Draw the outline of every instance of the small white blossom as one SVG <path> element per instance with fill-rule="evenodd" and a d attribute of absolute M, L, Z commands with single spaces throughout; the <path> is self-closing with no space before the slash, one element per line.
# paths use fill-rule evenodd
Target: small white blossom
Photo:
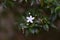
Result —
<path fill-rule="evenodd" d="M 27 22 L 33 23 L 33 20 L 36 18 L 31 16 L 29 17 L 25 17 L 27 18 Z"/>
<path fill-rule="evenodd" d="M 30 24 L 25 24 L 28 25 Z"/>
<path fill-rule="evenodd" d="M 31 14 L 30 11 L 29 14 Z"/>

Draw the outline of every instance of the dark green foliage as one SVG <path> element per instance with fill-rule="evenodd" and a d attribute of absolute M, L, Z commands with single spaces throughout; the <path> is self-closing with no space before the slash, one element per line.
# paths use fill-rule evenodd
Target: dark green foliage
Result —
<path fill-rule="evenodd" d="M 25 33 L 26 35 L 30 33 L 36 34 L 35 33 L 39 33 L 41 31 L 41 29 L 44 29 L 45 31 L 49 31 L 50 27 L 56 28 L 56 26 L 53 24 L 55 20 L 57 19 L 57 16 L 60 17 L 60 0 L 22 0 L 20 2 L 19 1 L 7 0 L 6 1 L 4 0 L 4 2 L 3 3 L 5 3 L 5 4 L 7 8 L 14 8 L 14 7 L 18 7 L 18 6 L 24 7 L 25 9 L 24 13 L 20 13 L 18 12 L 19 14 L 17 15 L 19 18 L 17 18 L 17 22 L 18 22 L 18 27 L 20 31 L 22 29 L 23 33 Z M 26 22 L 27 19 L 26 19 L 26 17 L 29 17 L 30 15 L 32 15 L 32 17 L 35 17 L 35 19 L 33 20 L 33 23 L 30 23 L 30 22 Z M 49 16 L 46 15 L 47 13 Z M 30 12 L 31 14 L 29 14 Z M 26 31 L 24 31 L 25 29 Z M 45 15 L 44 15 L 45 14 Z"/>

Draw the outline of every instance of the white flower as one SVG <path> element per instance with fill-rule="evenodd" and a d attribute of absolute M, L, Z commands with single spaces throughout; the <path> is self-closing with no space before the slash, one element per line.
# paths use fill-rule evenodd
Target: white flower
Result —
<path fill-rule="evenodd" d="M 30 11 L 29 14 L 31 14 Z"/>
<path fill-rule="evenodd" d="M 30 14 L 30 17 L 25 17 L 27 18 L 27 22 L 33 23 L 34 17 L 33 18 Z"/>

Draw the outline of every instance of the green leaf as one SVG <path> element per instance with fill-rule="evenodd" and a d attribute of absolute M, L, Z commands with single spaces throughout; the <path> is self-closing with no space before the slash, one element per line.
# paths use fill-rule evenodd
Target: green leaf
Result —
<path fill-rule="evenodd" d="M 56 29 L 57 27 L 53 24 L 51 24 L 51 28 L 52 27 Z"/>
<path fill-rule="evenodd" d="M 55 13 L 59 13 L 60 11 L 60 6 L 57 6 L 55 9 Z"/>
<path fill-rule="evenodd" d="M 28 2 L 28 0 L 25 0 L 25 2 Z"/>
<path fill-rule="evenodd" d="M 44 0 L 40 0 L 41 7 L 45 6 L 44 5 Z"/>
<path fill-rule="evenodd" d="M 7 0 L 6 2 L 6 6 L 11 7 L 15 6 L 14 5 L 14 2 L 10 1 Z"/>
<path fill-rule="evenodd" d="M 57 14 L 55 13 L 50 16 L 50 21 L 53 22 L 57 19 Z"/>
<path fill-rule="evenodd" d="M 30 33 L 35 34 L 33 33 L 38 33 L 38 29 L 33 28 L 28 30 L 30 30 Z"/>
<path fill-rule="evenodd" d="M 49 31 L 49 27 L 47 23 L 46 25 L 43 26 L 43 29 L 47 31 Z"/>
<path fill-rule="evenodd" d="M 31 0 L 31 6 L 35 4 L 35 0 Z"/>

